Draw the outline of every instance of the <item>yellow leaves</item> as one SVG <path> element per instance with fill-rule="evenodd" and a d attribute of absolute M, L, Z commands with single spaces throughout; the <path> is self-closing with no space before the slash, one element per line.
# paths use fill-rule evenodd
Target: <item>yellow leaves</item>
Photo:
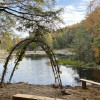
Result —
<path fill-rule="evenodd" d="M 88 30 L 92 28 L 93 32 L 96 33 L 97 33 L 97 30 L 95 30 L 99 27 L 100 23 L 100 7 L 97 7 L 94 11 L 89 14 L 88 15 L 85 21 L 85 25 L 87 29 Z"/>
<path fill-rule="evenodd" d="M 97 63 L 100 62 L 100 52 L 99 48 L 93 48 L 94 50 L 96 61 Z"/>
<path fill-rule="evenodd" d="M 77 24 L 72 25 L 68 25 L 67 28 L 69 28 L 69 29 L 74 27 L 74 28 L 79 26 L 78 22 Z"/>
<path fill-rule="evenodd" d="M 93 11 L 95 11 L 93 10 L 97 7 L 100 7 L 100 0 L 91 0 L 89 5 L 88 8 L 88 13 L 91 13 Z"/>
<path fill-rule="evenodd" d="M 91 37 L 93 38 L 94 37 L 94 33 L 91 33 Z"/>
<path fill-rule="evenodd" d="M 91 36 L 93 40 L 94 40 L 92 44 L 94 44 L 92 46 L 94 51 L 94 55 L 96 59 L 96 62 L 99 63 L 100 63 L 100 44 L 99 46 L 100 42 L 99 43 L 100 39 L 99 41 L 100 33 L 100 6 L 98 6 L 94 9 L 96 10 L 93 10 L 89 15 L 88 13 L 87 17 L 85 21 L 85 25 L 87 30 L 93 30 L 91 32 Z"/>
<path fill-rule="evenodd" d="M 52 38 L 55 38 L 56 37 L 56 33 L 51 33 Z"/>
<path fill-rule="evenodd" d="M 98 56 L 99 58 L 99 49 L 98 48 L 94 48 L 95 54 L 96 59 Z"/>

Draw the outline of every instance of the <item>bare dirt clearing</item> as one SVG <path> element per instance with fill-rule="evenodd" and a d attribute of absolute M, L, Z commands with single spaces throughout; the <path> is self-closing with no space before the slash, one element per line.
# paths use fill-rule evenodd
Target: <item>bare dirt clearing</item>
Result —
<path fill-rule="evenodd" d="M 88 89 L 84 90 L 79 86 L 74 87 L 68 86 L 64 86 L 64 87 L 69 94 L 72 94 L 70 95 L 66 95 L 61 93 L 61 89 L 57 88 L 55 89 L 49 85 L 34 85 L 21 82 L 19 83 L 11 84 L 7 84 L 4 88 L 0 88 L 0 98 L 1 96 L 0 100 L 13 100 L 11 99 L 12 97 L 12 96 L 18 93 L 23 94 L 28 94 L 42 96 L 52 97 L 55 98 L 55 97 L 60 98 L 66 100 L 100 100 L 100 87 L 95 87 L 87 86 L 87 88 Z"/>

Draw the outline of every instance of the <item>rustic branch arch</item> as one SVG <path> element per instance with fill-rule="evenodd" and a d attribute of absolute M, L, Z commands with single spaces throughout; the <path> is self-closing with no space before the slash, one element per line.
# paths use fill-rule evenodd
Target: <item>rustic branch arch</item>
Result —
<path fill-rule="evenodd" d="M 26 50 L 29 44 L 33 42 L 37 43 L 38 45 L 42 47 L 42 48 L 46 53 L 48 56 L 50 60 L 53 72 L 55 80 L 55 83 L 58 83 L 62 88 L 62 84 L 60 76 L 60 72 L 57 61 L 56 60 L 55 56 L 53 52 L 48 45 L 41 40 L 36 38 L 28 38 L 24 40 L 23 40 L 17 44 L 13 47 L 10 53 L 6 59 L 6 61 L 4 65 L 4 69 L 2 74 L 1 83 L 1 87 L 3 87 L 4 83 L 5 76 L 7 72 L 7 66 L 9 61 L 12 54 L 16 49 L 16 48 L 20 47 L 22 49 L 19 50 L 17 58 L 13 69 L 9 79 L 9 83 L 11 80 L 13 75 L 17 65 L 18 65 L 18 62 L 21 61 L 22 57 Z"/>

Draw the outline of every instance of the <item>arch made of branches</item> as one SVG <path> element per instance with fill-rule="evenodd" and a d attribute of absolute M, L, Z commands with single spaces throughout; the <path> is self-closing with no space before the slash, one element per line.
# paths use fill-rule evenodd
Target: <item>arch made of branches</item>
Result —
<path fill-rule="evenodd" d="M 60 72 L 59 67 L 54 54 L 53 52 L 48 45 L 41 40 L 36 38 L 28 38 L 24 40 L 23 40 L 14 46 L 6 59 L 6 61 L 4 65 L 4 68 L 1 79 L 1 87 L 5 86 L 4 85 L 4 82 L 5 76 L 7 72 L 7 66 L 9 61 L 11 57 L 11 56 L 16 49 L 18 49 L 18 50 L 17 54 L 15 55 L 17 55 L 16 58 L 14 67 L 12 71 L 9 79 L 9 83 L 10 83 L 13 76 L 15 70 L 19 62 L 22 60 L 23 56 L 24 55 L 27 48 L 30 43 L 34 42 L 40 46 L 41 46 L 44 51 L 45 51 L 49 58 L 51 63 L 52 69 L 54 75 L 55 81 L 55 83 L 58 83 L 61 87 L 62 89 L 62 84 L 60 76 Z M 17 48 L 21 48 L 19 49 Z"/>

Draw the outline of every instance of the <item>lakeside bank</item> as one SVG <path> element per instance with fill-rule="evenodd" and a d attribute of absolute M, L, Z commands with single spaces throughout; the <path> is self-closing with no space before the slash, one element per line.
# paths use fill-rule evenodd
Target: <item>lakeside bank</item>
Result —
<path fill-rule="evenodd" d="M 53 50 L 54 54 L 61 54 L 68 55 L 72 55 L 72 52 L 69 51 L 65 49 L 61 49 L 63 50 Z M 46 55 L 45 51 L 37 51 L 39 50 L 35 51 L 36 50 L 32 51 L 26 51 L 25 54 L 27 55 L 31 54 L 40 55 Z M 5 50 L 0 50 L 0 62 L 4 61 L 8 55 L 8 52 Z M 13 52 L 15 53 L 11 54 L 15 56 L 16 54 L 16 52 Z"/>
<path fill-rule="evenodd" d="M 54 98 L 56 98 L 54 97 L 59 98 L 65 100 L 100 100 L 100 87 L 97 87 L 87 86 L 87 89 L 85 90 L 80 87 L 82 86 L 77 86 L 73 87 L 69 86 L 64 86 L 64 90 L 65 88 L 66 90 L 70 95 L 66 94 L 62 94 L 61 91 L 61 89 L 59 88 L 54 88 L 50 85 L 35 85 L 29 84 L 23 82 L 12 84 L 5 84 L 7 85 L 3 88 L 0 88 L 0 100 L 13 100 L 11 99 L 12 97 L 12 96 L 18 93 L 19 95 L 19 93 L 22 94 L 29 94 L 33 95 L 44 96 Z"/>

